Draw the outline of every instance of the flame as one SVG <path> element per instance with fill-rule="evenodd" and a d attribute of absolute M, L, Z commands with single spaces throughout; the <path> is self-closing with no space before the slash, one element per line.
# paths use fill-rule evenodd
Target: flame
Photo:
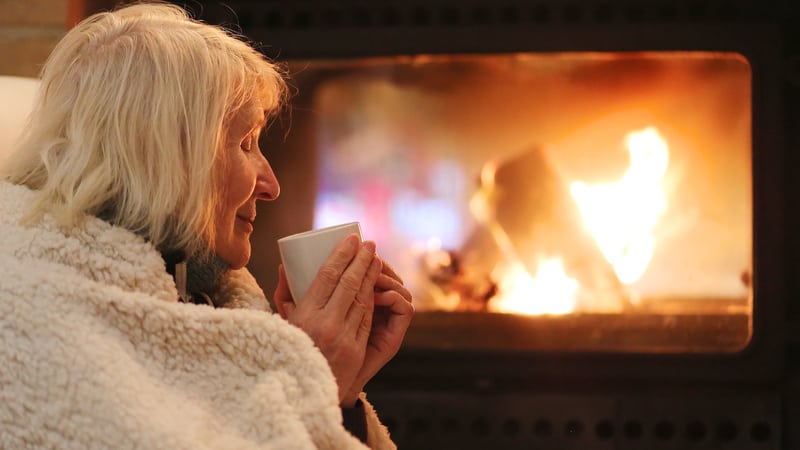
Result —
<path fill-rule="evenodd" d="M 644 274 L 653 255 L 655 247 L 655 239 L 653 232 L 659 218 L 666 209 L 665 193 L 660 185 L 670 160 L 666 142 L 653 126 L 643 130 L 631 133 L 625 138 L 630 156 L 630 166 L 621 179 L 614 183 L 591 186 L 579 181 L 571 183 L 571 193 L 577 202 L 585 223 L 605 257 L 613 267 L 618 279 L 625 284 L 634 283 Z"/>
<path fill-rule="evenodd" d="M 655 239 L 653 232 L 658 220 L 666 209 L 666 199 L 661 184 L 669 163 L 669 151 L 666 142 L 654 127 L 632 132 L 625 137 L 630 157 L 630 166 L 620 180 L 615 183 L 590 185 L 580 181 L 572 182 L 570 189 L 587 227 L 622 283 L 630 284 L 638 280 L 646 271 L 655 249 Z M 489 205 L 497 165 L 493 162 L 486 163 L 481 171 L 482 188 L 470 202 L 471 211 L 478 220 L 487 226 L 506 261 L 494 269 L 492 276 L 498 283 L 498 294 L 489 301 L 488 309 L 498 312 L 537 315 L 548 314 L 555 315 L 572 313 L 576 307 L 576 299 L 580 286 L 577 280 L 568 276 L 560 258 L 544 259 L 538 263 L 535 276 L 529 273 L 504 230 L 494 219 Z"/>
<path fill-rule="evenodd" d="M 504 258 L 505 264 L 500 264 L 493 270 L 492 278 L 498 281 L 498 293 L 487 305 L 488 309 L 495 312 L 534 315 L 548 314 L 553 315 L 568 314 L 575 309 L 576 295 L 580 283 L 566 275 L 562 262 L 559 258 L 545 259 L 538 264 L 536 274 L 531 276 L 516 251 L 509 237 L 493 216 L 490 198 L 495 185 L 494 178 L 497 168 L 497 162 L 489 161 L 483 167 L 481 173 L 481 188 L 470 201 L 470 208 L 476 219 L 487 227 Z"/>
<path fill-rule="evenodd" d="M 534 315 L 550 314 L 555 315 L 571 313 L 575 307 L 575 296 L 579 286 L 577 281 L 567 276 L 560 259 L 554 258 L 543 261 L 538 264 L 536 275 L 532 277 L 521 263 L 517 262 L 512 263 L 509 267 L 495 270 L 495 276 L 500 279 L 499 288 L 502 295 L 494 298 L 489 304 L 490 309 L 498 312 Z"/>

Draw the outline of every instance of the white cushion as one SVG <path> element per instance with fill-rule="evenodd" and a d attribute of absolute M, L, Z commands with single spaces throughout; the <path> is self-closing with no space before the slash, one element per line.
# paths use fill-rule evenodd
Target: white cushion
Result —
<path fill-rule="evenodd" d="M 8 76 L 0 76 L 0 164 L 13 149 L 14 145 L 19 137 L 28 115 L 32 109 L 34 100 L 39 84 L 39 79 Z"/>

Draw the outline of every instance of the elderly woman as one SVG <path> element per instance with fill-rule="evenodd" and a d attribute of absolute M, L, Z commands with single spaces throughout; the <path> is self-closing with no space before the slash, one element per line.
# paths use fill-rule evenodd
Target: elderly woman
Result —
<path fill-rule="evenodd" d="M 280 315 L 271 314 L 266 298 L 244 266 L 248 261 L 257 201 L 277 199 L 280 186 L 259 146 L 259 133 L 284 100 L 285 84 L 277 68 L 245 43 L 222 30 L 190 19 L 176 6 L 141 4 L 90 17 L 71 30 L 56 47 L 43 69 L 40 95 L 21 144 L 0 171 L 0 448 L 332 448 L 394 448 L 363 392 L 364 385 L 396 354 L 413 314 L 411 297 L 396 274 L 376 254 L 375 244 L 349 236 L 332 252 L 302 302 L 293 302 L 281 269 L 274 301 Z"/>

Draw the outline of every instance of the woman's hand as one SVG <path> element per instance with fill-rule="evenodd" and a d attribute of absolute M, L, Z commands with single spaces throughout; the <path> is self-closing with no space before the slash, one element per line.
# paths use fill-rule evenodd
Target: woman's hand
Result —
<path fill-rule="evenodd" d="M 399 350 L 414 313 L 411 293 L 404 287 L 402 279 L 391 267 L 388 263 L 383 262 L 382 271 L 375 285 L 375 308 L 372 321 L 372 329 L 368 340 L 364 363 L 348 393 L 343 397 L 355 400 L 369 380 L 390 360 L 394 357 Z"/>
<path fill-rule="evenodd" d="M 375 254 L 375 244 L 370 242 L 359 243 L 357 235 L 351 235 L 340 242 L 320 269 L 303 299 L 296 304 L 291 297 L 283 268 L 279 266 L 279 278 L 274 297 L 276 307 L 281 316 L 305 331 L 312 339 L 327 359 L 338 384 L 340 404 L 347 407 L 353 406 L 357 399 L 358 392 L 352 395 L 353 386 L 363 370 L 368 352 L 371 361 L 376 358 L 367 348 L 373 326 L 373 315 L 377 294 L 375 293 L 376 283 L 382 274 L 382 262 Z M 390 301 L 382 299 L 382 305 Z"/>

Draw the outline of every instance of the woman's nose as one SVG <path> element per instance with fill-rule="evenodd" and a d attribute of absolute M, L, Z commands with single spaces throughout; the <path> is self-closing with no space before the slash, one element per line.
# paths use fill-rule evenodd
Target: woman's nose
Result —
<path fill-rule="evenodd" d="M 258 175 L 256 181 L 255 191 L 254 193 L 257 200 L 271 201 L 277 199 L 280 193 L 280 185 L 268 161 L 262 154 L 259 160 L 258 167 Z"/>

